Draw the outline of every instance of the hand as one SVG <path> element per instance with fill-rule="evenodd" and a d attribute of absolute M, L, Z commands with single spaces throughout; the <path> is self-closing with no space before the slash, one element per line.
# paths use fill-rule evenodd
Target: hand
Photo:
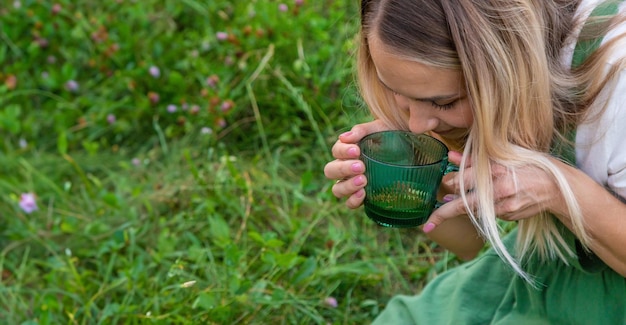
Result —
<path fill-rule="evenodd" d="M 367 183 L 367 179 L 364 175 L 365 167 L 362 161 L 359 160 L 360 150 L 357 143 L 365 136 L 372 133 L 389 129 L 379 119 L 371 122 L 355 125 L 351 130 L 340 135 L 339 138 L 332 148 L 332 154 L 336 159 L 326 164 L 324 171 L 326 178 L 337 180 L 337 183 L 333 186 L 332 191 L 335 196 L 339 198 L 347 197 L 346 206 L 353 209 L 362 205 L 365 195 L 364 187 Z"/>
<path fill-rule="evenodd" d="M 513 221 L 528 218 L 536 215 L 543 211 L 555 212 L 561 210 L 564 203 L 555 181 L 551 175 L 542 169 L 529 165 L 516 168 L 515 171 L 500 164 L 492 163 L 491 171 L 493 186 L 493 194 L 495 213 L 498 218 L 509 221 Z M 450 218 L 468 214 L 468 210 L 477 211 L 477 199 L 475 193 L 471 191 L 466 194 L 468 206 L 466 207 L 462 199 L 458 196 L 460 189 L 460 182 L 464 182 L 465 189 L 472 189 L 474 182 L 472 172 L 472 165 L 466 166 L 463 181 L 458 173 L 444 179 L 444 187 L 457 193 L 454 199 L 435 210 L 423 228 L 425 232 L 429 232 Z M 461 154 L 450 152 L 449 157 L 451 162 L 460 166 Z"/>

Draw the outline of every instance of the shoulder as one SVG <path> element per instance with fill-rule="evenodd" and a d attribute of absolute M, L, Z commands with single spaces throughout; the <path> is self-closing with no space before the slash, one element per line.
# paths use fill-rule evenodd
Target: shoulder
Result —
<path fill-rule="evenodd" d="M 626 105 L 626 70 L 621 70 L 613 81 L 611 87 L 607 87 L 592 106 L 586 120 L 578 126 L 576 138 L 576 159 L 578 167 L 595 180 L 626 200 L 626 140 Z"/>
<path fill-rule="evenodd" d="M 603 40 L 603 44 L 611 42 L 616 42 L 615 46 L 612 47 L 612 53 L 607 63 L 614 63 L 619 60 L 622 60 L 626 58 L 626 1 L 622 1 L 619 5 L 619 13 L 621 16 L 622 21 L 612 28 L 606 35 Z"/>
<path fill-rule="evenodd" d="M 578 22 L 565 42 L 561 56 L 562 63 L 569 67 L 571 64 L 575 46 L 579 40 L 579 35 L 584 24 L 589 18 L 592 12 L 603 0 L 582 0 L 575 15 L 575 18 Z M 610 56 L 607 61 L 609 63 L 613 63 L 618 60 L 626 57 L 626 1 L 622 1 L 618 6 L 618 13 L 623 17 L 623 21 L 617 24 L 603 37 L 602 42 L 604 44 L 611 42 L 617 42 L 621 43 L 613 47 Z"/>

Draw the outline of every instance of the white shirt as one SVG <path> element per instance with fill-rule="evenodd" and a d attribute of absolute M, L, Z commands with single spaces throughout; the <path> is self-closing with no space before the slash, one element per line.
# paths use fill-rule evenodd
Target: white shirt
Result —
<path fill-rule="evenodd" d="M 589 117 L 578 126 L 576 137 L 576 161 L 577 167 L 586 173 L 594 180 L 619 196 L 626 202 L 626 70 L 622 70 L 615 81 L 609 85 L 592 105 Z M 583 0 L 578 14 L 588 16 L 591 10 L 601 1 L 595 0 Z M 607 63 L 608 68 L 616 59 L 626 57 L 626 43 L 618 46 Z M 621 24 L 609 32 L 603 39 L 603 43 L 622 33 L 626 33 L 626 24 Z M 575 45 L 575 39 L 564 51 L 564 62 L 571 63 L 573 49 Z M 626 12 L 626 1 L 620 4 L 620 12 Z M 594 114 L 602 109 L 606 102 L 606 109 L 602 115 Z"/>

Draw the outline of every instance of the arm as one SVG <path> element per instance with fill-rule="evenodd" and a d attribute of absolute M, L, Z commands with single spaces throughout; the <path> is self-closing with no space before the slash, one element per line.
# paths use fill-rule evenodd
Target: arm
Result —
<path fill-rule="evenodd" d="M 467 216 L 459 216 L 448 220 L 443 224 L 432 231 L 427 233 L 427 237 L 434 241 L 441 246 L 449 250 L 463 260 L 470 260 L 476 257 L 476 256 L 484 246 L 484 240 L 479 236 L 475 227 Z"/>
<path fill-rule="evenodd" d="M 367 183 L 364 174 L 364 165 L 359 159 L 360 152 L 357 142 L 367 134 L 387 129 L 379 120 L 354 126 L 351 131 L 340 135 L 332 150 L 333 155 L 336 159 L 325 166 L 324 173 L 327 178 L 339 180 L 333 187 L 333 194 L 337 197 L 346 199 L 346 205 L 354 210 L 362 205 L 365 195 L 364 188 Z M 460 258 L 466 260 L 473 258 L 485 244 L 478 235 L 477 231 L 463 210 L 459 215 L 426 236 L 452 252 Z M 459 164 L 461 156 L 458 152 L 449 156 L 452 163 Z M 451 193 L 454 189 L 444 184 L 441 192 Z M 447 178 L 453 177 L 450 173 Z"/>
<path fill-rule="evenodd" d="M 592 239 L 590 249 L 610 267 L 622 276 L 626 277 L 626 205 L 600 185 L 590 178 L 580 170 L 559 162 L 561 168 L 569 180 L 585 218 L 585 228 Z M 563 202 L 552 208 L 555 214 L 564 225 L 571 229 L 572 224 Z"/>

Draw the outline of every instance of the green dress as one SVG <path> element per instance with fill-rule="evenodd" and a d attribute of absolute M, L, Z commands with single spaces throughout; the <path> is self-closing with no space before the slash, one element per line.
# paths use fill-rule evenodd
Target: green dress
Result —
<path fill-rule="evenodd" d="M 511 270 L 492 249 L 476 259 L 439 275 L 417 296 L 395 296 L 373 324 L 433 324 L 476 325 L 480 324 L 519 325 L 547 324 L 616 325 L 626 324 L 626 279 L 615 272 L 598 259 L 580 252 L 578 259 L 571 259 L 569 266 L 559 260 L 542 262 L 537 258 L 532 258 L 524 268 L 542 285 L 535 289 Z M 516 230 L 505 238 L 505 243 L 509 248 L 515 243 Z M 568 239 L 571 245 L 576 246 L 576 239 L 569 233 Z"/>
<path fill-rule="evenodd" d="M 572 233 L 561 225 L 562 233 L 568 244 L 579 255 L 570 259 L 568 265 L 560 260 L 543 261 L 536 257 L 530 257 L 524 268 L 530 274 L 542 285 L 535 288 L 520 277 L 491 249 L 474 260 L 441 274 L 425 287 L 418 296 L 396 296 L 388 304 L 384 311 L 375 319 L 374 324 L 400 325 L 405 324 L 461 325 L 496 324 L 528 325 L 537 324 L 626 325 L 626 279 L 611 269 L 594 255 L 585 253 Z M 599 44 L 599 40 L 578 43 L 576 47 L 573 64 L 578 64 Z M 504 237 L 504 242 L 510 252 L 514 251 L 517 230 Z M 615 4 L 607 6 L 600 5 L 592 14 L 611 14 L 617 11 Z M 562 154 L 572 162 L 573 154 Z"/>

